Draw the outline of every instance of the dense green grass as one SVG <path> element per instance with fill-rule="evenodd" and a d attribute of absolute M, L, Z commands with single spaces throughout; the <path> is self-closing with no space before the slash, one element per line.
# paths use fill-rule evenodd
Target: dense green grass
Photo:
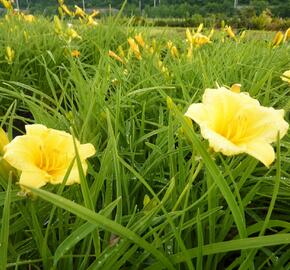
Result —
<path fill-rule="evenodd" d="M 109 49 L 116 51 L 119 44 L 128 49 L 127 39 L 139 30 L 125 25 L 119 25 L 118 20 L 111 19 L 95 27 L 87 27 L 74 22 L 74 27 L 83 38 L 70 42 L 55 33 L 53 23 L 41 18 L 31 24 L 13 19 L 1 23 L 0 80 L 1 124 L 8 132 L 10 139 L 16 134 L 22 133 L 24 123 L 41 123 L 49 127 L 68 131 L 72 129 L 82 143 L 92 142 L 98 152 L 90 160 L 88 176 L 81 179 L 81 184 L 67 187 L 47 185 L 40 190 L 33 190 L 31 198 L 17 196 L 20 188 L 3 169 L 0 180 L 1 229 L 0 240 L 0 269 L 111 269 L 259 269 L 290 270 L 290 208 L 290 137 L 288 133 L 276 146 L 277 160 L 269 169 L 248 155 L 229 157 L 209 152 L 207 142 L 202 139 L 196 124 L 191 125 L 183 116 L 189 104 L 200 101 L 205 88 L 242 83 L 242 89 L 260 101 L 262 105 L 284 109 L 289 123 L 290 88 L 279 76 L 290 67 L 290 50 L 289 43 L 273 49 L 270 45 L 271 38 L 249 39 L 245 42 L 237 43 L 228 39 L 222 44 L 219 33 L 213 37 L 214 43 L 195 49 L 191 61 L 183 56 L 175 60 L 166 49 L 168 34 L 143 28 L 145 41 L 149 44 L 154 36 L 157 41 L 157 53 L 144 55 L 140 62 L 132 56 L 124 66 L 108 56 Z M 185 37 L 171 34 L 170 38 L 182 52 L 186 50 Z M 9 65 L 5 59 L 5 46 L 11 46 L 15 51 L 14 63 Z M 159 53 L 170 75 L 161 72 L 155 62 Z M 78 49 L 82 55 L 78 59 L 71 57 L 69 51 L 73 49 Z M 144 205 L 144 197 L 150 198 L 150 202 Z M 23 31 L 28 33 L 27 42 Z"/>

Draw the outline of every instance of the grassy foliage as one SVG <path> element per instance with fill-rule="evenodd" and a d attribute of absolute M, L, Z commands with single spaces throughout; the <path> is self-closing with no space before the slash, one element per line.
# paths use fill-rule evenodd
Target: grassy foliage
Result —
<path fill-rule="evenodd" d="M 108 56 L 109 49 L 116 52 L 119 44 L 128 49 L 127 38 L 141 30 L 125 25 L 119 25 L 117 20 L 111 19 L 95 27 L 88 27 L 74 22 L 74 28 L 82 38 L 69 41 L 65 36 L 56 34 L 53 23 L 41 18 L 29 24 L 13 18 L 0 24 L 1 42 L 0 63 L 1 123 L 10 135 L 22 133 L 24 123 L 41 123 L 49 127 L 73 132 L 83 142 L 92 142 L 98 151 L 90 161 L 88 177 L 82 176 L 80 186 L 47 186 L 41 190 L 32 190 L 33 196 L 29 198 L 16 196 L 20 188 L 15 182 L 11 185 L 8 176 L 3 173 L 0 179 L 1 230 L 0 265 L 9 269 L 176 269 L 246 269 L 289 269 L 290 225 L 289 197 L 290 139 L 289 134 L 276 144 L 277 162 L 268 169 L 250 156 L 243 155 L 228 157 L 210 152 L 206 141 L 202 139 L 196 126 L 188 122 L 183 115 L 190 103 L 199 102 L 205 88 L 242 83 L 242 89 L 260 101 L 262 105 L 285 109 L 288 123 L 290 104 L 289 100 L 290 88 L 279 76 L 289 68 L 290 46 L 286 43 L 276 48 L 270 46 L 271 36 L 258 39 L 248 37 L 246 41 L 238 43 L 228 39 L 223 43 L 218 32 L 213 37 L 213 43 L 193 50 L 193 58 L 189 59 L 183 54 L 178 58 L 173 58 L 166 46 L 169 34 L 142 28 L 144 39 L 149 46 L 155 37 L 157 41 L 155 54 L 142 53 L 142 61 L 137 60 L 132 53 L 125 65 Z M 185 36 L 170 33 L 170 38 L 181 52 L 186 52 Z M 5 59 L 5 46 L 10 46 L 15 52 L 14 62 L 9 65 Z M 80 50 L 80 58 L 75 58 L 70 55 L 72 50 Z M 156 62 L 158 57 L 169 72 L 164 72 Z"/>

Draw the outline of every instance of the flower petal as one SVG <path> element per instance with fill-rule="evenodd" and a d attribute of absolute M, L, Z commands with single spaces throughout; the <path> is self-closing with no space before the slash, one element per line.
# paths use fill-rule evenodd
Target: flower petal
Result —
<path fill-rule="evenodd" d="M 40 138 L 33 136 L 27 137 L 29 136 L 23 135 L 25 136 L 18 136 L 15 138 L 8 144 L 4 147 L 5 152 L 4 157 L 4 158 L 8 163 L 14 167 L 19 170 L 24 170 L 31 169 L 36 167 L 37 158 L 39 157 L 40 153 L 40 149 L 42 144 Z"/>
<path fill-rule="evenodd" d="M 190 106 L 185 114 L 185 116 L 189 117 L 190 118 L 196 122 L 196 123 L 201 124 L 205 122 L 208 122 L 208 113 L 205 106 L 201 103 L 191 104 Z"/>
<path fill-rule="evenodd" d="M 243 148 L 236 145 L 231 142 L 224 137 L 210 129 L 205 126 L 201 126 L 201 133 L 204 138 L 209 140 L 209 146 L 213 148 L 215 152 L 221 152 L 225 155 L 229 156 L 239 154 L 244 152 Z"/>
<path fill-rule="evenodd" d="M 22 171 L 19 182 L 20 185 L 24 185 L 29 187 L 38 188 L 39 188 L 48 183 L 49 177 L 44 171 L 35 169 L 36 170 L 28 170 Z"/>
<path fill-rule="evenodd" d="M 80 180 L 78 167 L 76 161 L 75 162 L 71 170 L 67 180 L 66 183 L 66 185 L 71 185 L 75 183 L 80 183 Z M 60 184 L 62 183 L 67 172 L 67 168 L 66 170 L 60 171 L 59 171 L 57 175 L 53 175 L 53 176 L 50 182 L 52 184 Z M 82 168 L 84 172 L 85 176 L 86 174 L 88 165 L 85 161 L 83 162 L 82 163 Z"/>
<path fill-rule="evenodd" d="M 275 159 L 275 153 L 273 148 L 269 143 L 258 141 L 254 141 L 245 145 L 245 152 L 262 162 L 265 166 L 269 167 L 269 166 Z"/>
<path fill-rule="evenodd" d="M 93 145 L 89 143 L 85 144 L 81 144 L 80 147 L 79 152 L 81 159 L 85 159 L 92 156 L 96 153 L 96 151 Z"/>

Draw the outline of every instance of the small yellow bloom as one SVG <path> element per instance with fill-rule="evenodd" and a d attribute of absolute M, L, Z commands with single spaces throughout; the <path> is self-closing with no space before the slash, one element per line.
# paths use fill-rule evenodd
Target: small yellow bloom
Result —
<path fill-rule="evenodd" d="M 55 184 L 61 184 L 71 163 L 74 162 L 66 183 L 67 186 L 76 183 L 80 183 L 79 173 L 77 163 L 75 160 L 76 154 L 72 136 L 66 132 L 48 128 L 42 125 L 34 124 L 34 125 L 25 125 L 26 135 L 16 137 L 8 144 L 4 148 L 5 153 L 4 158 L 10 165 L 21 171 L 21 175 L 19 181 L 20 185 L 24 185 L 30 187 L 39 188 L 48 183 Z M 92 144 L 79 144 L 81 143 L 75 139 L 76 146 L 84 173 L 86 173 L 87 169 L 86 159 L 95 154 L 95 149 Z"/>
<path fill-rule="evenodd" d="M 275 36 L 272 42 L 272 46 L 275 47 L 276 47 L 283 41 L 283 37 L 284 37 L 282 32 L 280 31 L 278 31 Z"/>
<path fill-rule="evenodd" d="M 65 4 L 63 4 L 60 6 L 63 12 L 69 16 L 72 17 L 73 14 L 68 8 Z"/>
<path fill-rule="evenodd" d="M 88 16 L 92 18 L 93 18 L 97 16 L 97 15 L 101 12 L 97 10 L 93 10 L 93 12 Z"/>
<path fill-rule="evenodd" d="M 139 48 L 138 44 L 136 44 L 135 40 L 131 38 L 128 38 L 128 42 L 130 46 L 130 49 L 134 54 L 138 60 L 141 60 L 142 58 Z"/>
<path fill-rule="evenodd" d="M 241 84 L 233 84 L 230 89 L 232 91 L 236 93 L 240 93 Z"/>
<path fill-rule="evenodd" d="M 113 51 L 109 50 L 109 53 L 108 53 L 110 57 L 111 57 L 120 62 L 124 64 L 124 60 L 119 56 L 115 53 Z"/>
<path fill-rule="evenodd" d="M 82 39 L 80 35 L 72 28 L 71 27 L 67 29 L 66 33 L 70 40 L 71 39 Z"/>
<path fill-rule="evenodd" d="M 197 33 L 193 35 L 192 42 L 194 45 L 198 47 L 208 43 L 211 43 L 210 39 L 206 36 L 202 34 L 198 33 Z"/>
<path fill-rule="evenodd" d="M 209 145 L 217 152 L 221 152 L 225 155 L 234 155 L 242 153 L 246 153 L 261 161 L 267 167 L 275 160 L 275 154 L 273 149 L 270 144 L 275 141 L 279 132 L 281 138 L 285 135 L 288 129 L 289 125 L 283 118 L 284 114 L 284 110 L 275 110 L 274 108 L 261 106 L 257 100 L 252 98 L 247 93 L 235 93 L 223 87 L 216 89 L 206 89 L 201 103 L 192 104 L 188 109 L 185 115 L 194 120 L 200 127 L 202 136 L 209 140 Z"/>
<path fill-rule="evenodd" d="M 88 19 L 86 24 L 89 26 L 96 26 L 98 24 L 97 21 L 92 18 L 94 17 L 88 16 L 88 18 L 86 19 Z"/>
<path fill-rule="evenodd" d="M 85 18 L 86 16 L 86 15 L 85 11 L 76 5 L 75 4 L 75 9 L 74 16 L 80 16 L 81 18 Z"/>
<path fill-rule="evenodd" d="M 288 71 L 285 71 L 281 77 L 282 80 L 287 82 L 290 83 L 290 70 L 286 70 Z"/>
<path fill-rule="evenodd" d="M 288 28 L 285 33 L 284 36 L 284 42 L 288 41 L 290 38 L 290 28 Z"/>
<path fill-rule="evenodd" d="M 145 47 L 145 42 L 141 34 L 141 33 L 137 35 L 136 34 L 135 39 L 139 45 L 143 48 Z"/>
<path fill-rule="evenodd" d="M 60 20 L 58 16 L 54 16 L 54 29 L 57 35 L 58 33 L 58 35 L 62 34 L 62 25 Z"/>
<path fill-rule="evenodd" d="M 23 14 L 23 16 L 22 16 L 24 20 L 24 21 L 29 22 L 30 22 L 30 23 L 35 21 L 35 16 L 34 16 L 30 14 L 27 15 Z"/>
<path fill-rule="evenodd" d="M 232 26 L 225 26 L 225 31 L 227 32 L 228 36 L 236 41 L 237 41 L 237 40 L 236 36 L 231 27 Z"/>
<path fill-rule="evenodd" d="M 173 57 L 179 58 L 179 53 L 175 45 L 173 45 L 172 41 L 168 41 L 167 44 L 167 46 L 170 52 Z"/>
<path fill-rule="evenodd" d="M 76 58 L 80 57 L 80 51 L 76 50 L 72 50 L 71 52 L 71 56 Z"/>
<path fill-rule="evenodd" d="M 13 6 L 10 0 L 2 0 L 0 1 L 1 3 L 4 7 L 5 8 L 8 10 L 13 10 Z"/>
<path fill-rule="evenodd" d="M 12 64 L 14 60 L 15 56 L 15 51 L 9 46 L 7 46 L 6 49 L 6 54 L 5 59 L 7 60 L 8 64 Z"/>

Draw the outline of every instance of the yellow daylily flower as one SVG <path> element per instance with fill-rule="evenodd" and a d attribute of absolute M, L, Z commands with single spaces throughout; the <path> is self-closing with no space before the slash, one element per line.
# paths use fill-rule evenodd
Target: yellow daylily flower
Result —
<path fill-rule="evenodd" d="M 124 64 L 125 63 L 123 59 L 114 52 L 110 50 L 109 49 L 109 53 L 108 53 L 110 57 L 111 57 L 120 62 Z"/>
<path fill-rule="evenodd" d="M 13 62 L 15 57 L 15 51 L 9 46 L 7 46 L 6 49 L 6 54 L 5 58 L 10 66 Z"/>
<path fill-rule="evenodd" d="M 13 6 L 10 0 L 2 0 L 0 1 L 2 5 L 3 5 L 5 9 L 9 10 L 13 10 Z"/>
<path fill-rule="evenodd" d="M 57 35 L 58 33 L 58 35 L 62 34 L 62 25 L 60 20 L 58 16 L 54 16 L 54 29 Z"/>
<path fill-rule="evenodd" d="M 237 41 L 237 40 L 236 36 L 231 27 L 232 26 L 225 26 L 225 31 L 227 32 L 228 36 L 236 41 Z"/>
<path fill-rule="evenodd" d="M 71 39 L 82 39 L 81 37 L 73 28 L 69 27 L 66 32 L 66 33 L 70 40 Z"/>
<path fill-rule="evenodd" d="M 88 16 L 92 18 L 93 18 L 97 16 L 97 15 L 101 12 L 97 10 L 93 10 L 93 12 Z"/>
<path fill-rule="evenodd" d="M 89 26 L 96 26 L 98 24 L 97 21 L 92 18 L 94 17 L 88 16 L 88 18 L 86 19 L 88 19 L 86 24 Z"/>
<path fill-rule="evenodd" d="M 279 132 L 281 138 L 286 134 L 289 124 L 283 119 L 284 115 L 284 110 L 275 110 L 274 108 L 261 106 L 257 99 L 252 98 L 246 93 L 236 93 L 222 87 L 217 89 L 206 89 L 202 99 L 202 103 L 197 103 L 190 105 L 185 115 L 195 121 L 200 127 L 202 136 L 209 140 L 209 144 L 215 152 L 221 152 L 225 155 L 231 156 L 242 153 L 246 153 L 254 157 L 263 163 L 267 167 L 275 160 L 275 153 L 273 148 L 270 144 L 275 141 Z"/>
<path fill-rule="evenodd" d="M 80 57 L 80 51 L 79 51 L 75 49 L 76 50 L 72 50 L 71 52 L 71 56 L 76 58 Z"/>
<path fill-rule="evenodd" d="M 128 38 L 128 42 L 130 46 L 130 50 L 134 53 L 135 57 L 139 60 L 143 59 L 142 58 L 139 48 L 138 44 L 136 44 L 135 40 L 131 38 Z"/>
<path fill-rule="evenodd" d="M 278 31 L 275 36 L 272 42 L 272 46 L 275 47 L 276 47 L 283 41 L 283 37 L 284 37 L 282 32 L 280 31 Z"/>
<path fill-rule="evenodd" d="M 290 28 L 288 28 L 285 33 L 284 36 L 284 42 L 288 41 L 290 38 Z"/>
<path fill-rule="evenodd" d="M 143 48 L 145 47 L 145 42 L 141 34 L 142 33 L 139 34 L 134 37 L 138 44 L 139 45 Z"/>
<path fill-rule="evenodd" d="M 211 43 L 210 39 L 206 36 L 202 34 L 198 33 L 197 33 L 193 35 L 192 39 L 192 43 L 196 46 L 198 47 L 208 43 Z"/>
<path fill-rule="evenodd" d="M 285 71 L 282 75 L 281 78 L 281 79 L 286 82 L 290 83 L 290 70 Z"/>
<path fill-rule="evenodd" d="M 66 132 L 48 128 L 43 125 L 37 124 L 25 126 L 26 131 L 25 135 L 15 137 L 11 142 L 4 147 L 4 159 L 12 166 L 21 171 L 19 184 L 30 187 L 39 188 L 48 183 L 55 184 L 60 184 L 63 180 L 72 162 L 73 162 L 72 168 L 67 180 L 66 185 L 70 185 L 76 183 L 80 183 L 79 171 L 75 159 L 76 155 L 75 148 L 72 136 Z M 76 146 L 83 170 L 86 175 L 87 167 L 86 159 L 95 154 L 95 147 L 91 144 L 82 144 L 77 140 L 75 140 Z"/>
<path fill-rule="evenodd" d="M 65 4 L 62 4 L 60 7 L 64 13 L 71 17 L 72 17 L 73 14 L 68 8 Z"/>
<path fill-rule="evenodd" d="M 85 11 L 76 5 L 75 4 L 75 9 L 74 16 L 80 16 L 81 18 L 85 18 L 86 16 L 86 15 Z"/>
<path fill-rule="evenodd" d="M 168 41 L 167 44 L 167 46 L 170 52 L 173 57 L 179 58 L 179 53 L 175 45 L 174 45 L 172 41 Z"/>
<path fill-rule="evenodd" d="M 30 14 L 27 15 L 23 14 L 22 17 L 24 21 L 29 22 L 30 22 L 30 23 L 35 21 L 35 16 L 34 16 Z"/>

